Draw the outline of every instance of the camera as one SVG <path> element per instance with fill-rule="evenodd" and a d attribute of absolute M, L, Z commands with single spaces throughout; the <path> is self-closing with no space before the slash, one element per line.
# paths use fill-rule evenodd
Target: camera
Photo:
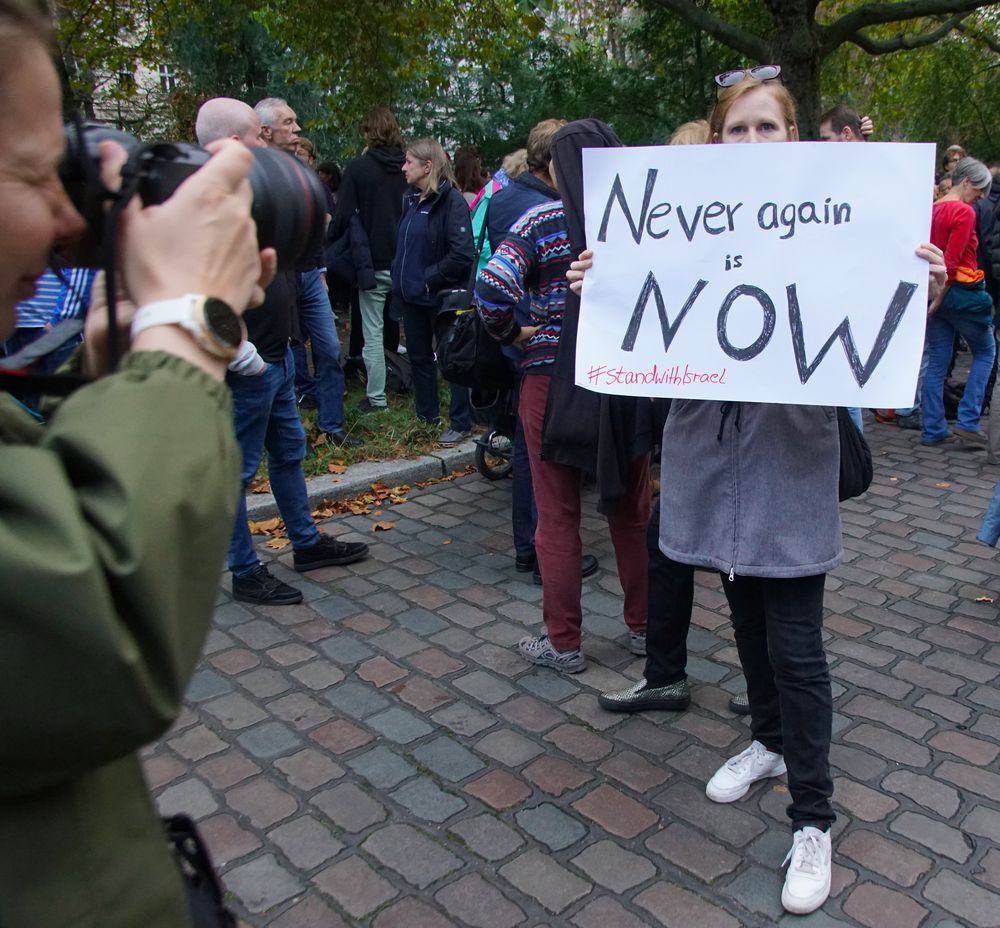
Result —
<path fill-rule="evenodd" d="M 108 140 L 121 144 L 128 153 L 128 160 L 122 171 L 122 191 L 135 193 L 146 207 L 166 202 L 182 182 L 204 165 L 211 155 L 204 149 L 191 143 L 173 142 L 146 144 L 125 132 L 91 122 L 66 125 L 66 153 L 58 171 L 65 190 L 88 227 L 83 237 L 71 246 L 69 263 L 77 267 L 102 267 L 108 202 L 115 196 L 101 182 L 99 144 Z M 249 177 L 253 195 L 251 215 L 255 222 L 259 248 L 274 247 L 280 269 L 294 268 L 302 258 L 319 250 L 325 230 L 326 202 L 322 185 L 315 173 L 289 153 L 265 148 L 251 149 L 255 159 Z"/>

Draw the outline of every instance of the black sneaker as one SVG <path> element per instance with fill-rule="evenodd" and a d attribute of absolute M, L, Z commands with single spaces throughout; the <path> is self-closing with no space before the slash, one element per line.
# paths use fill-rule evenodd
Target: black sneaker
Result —
<path fill-rule="evenodd" d="M 582 556 L 581 561 L 581 577 L 586 578 L 592 576 L 599 568 L 599 563 L 596 556 L 587 554 Z M 542 585 L 542 578 L 539 565 L 536 560 L 533 570 L 533 580 L 536 585 Z M 517 569 L 522 570 L 519 566 Z"/>
<path fill-rule="evenodd" d="M 340 447 L 357 447 L 364 444 L 363 439 L 357 437 L 349 434 L 342 429 L 335 432 L 326 433 L 332 443 Z"/>
<path fill-rule="evenodd" d="M 357 405 L 357 412 L 360 414 L 364 414 L 376 412 L 384 412 L 388 408 L 386 404 L 381 405 L 377 405 L 371 402 L 367 396 Z"/>
<path fill-rule="evenodd" d="M 328 566 L 351 564 L 367 557 L 369 549 L 367 544 L 358 542 L 343 542 L 323 534 L 320 541 L 313 545 L 294 549 L 293 558 L 293 566 L 296 571 L 303 572 Z"/>
<path fill-rule="evenodd" d="M 260 565 L 253 573 L 241 577 L 232 576 L 232 593 L 235 601 L 271 606 L 298 604 L 304 599 L 301 591 L 271 575 L 266 566 Z"/>
<path fill-rule="evenodd" d="M 536 556 L 534 551 L 527 555 L 515 554 L 515 571 L 524 573 L 534 571 L 536 564 Z"/>

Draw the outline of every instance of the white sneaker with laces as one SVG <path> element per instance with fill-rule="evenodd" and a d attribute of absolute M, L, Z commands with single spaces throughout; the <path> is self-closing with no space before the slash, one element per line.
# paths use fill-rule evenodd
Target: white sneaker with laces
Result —
<path fill-rule="evenodd" d="M 792 847 L 784 861 L 788 866 L 781 898 L 782 904 L 786 911 L 795 914 L 808 914 L 820 907 L 827 900 L 831 886 L 831 863 L 832 849 L 830 832 L 808 826 L 794 832 Z"/>
<path fill-rule="evenodd" d="M 769 751 L 759 742 L 753 741 L 749 748 L 726 761 L 724 765 L 718 769 L 706 786 L 706 794 L 710 800 L 721 803 L 733 802 L 745 796 L 752 784 L 759 780 L 782 775 L 787 771 L 782 755 Z"/>

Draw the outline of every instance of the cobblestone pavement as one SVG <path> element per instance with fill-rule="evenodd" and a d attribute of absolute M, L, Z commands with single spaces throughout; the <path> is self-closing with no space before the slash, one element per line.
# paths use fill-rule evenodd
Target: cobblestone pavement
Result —
<path fill-rule="evenodd" d="M 510 486 L 470 476 L 411 492 L 405 504 L 325 523 L 326 532 L 368 538 L 373 555 L 362 564 L 296 575 L 283 552 L 273 566 L 306 594 L 300 607 L 248 609 L 219 596 L 215 625 L 177 727 L 145 755 L 148 776 L 163 810 L 186 811 L 199 820 L 240 915 L 248 925 L 398 928 L 552 926 L 604 928 L 847 924 L 891 928 L 1000 925 L 1000 717 L 1000 628 L 997 605 L 976 597 L 1000 597 L 1000 561 L 973 537 L 998 475 L 978 451 L 920 447 L 918 433 L 870 424 L 877 479 L 865 498 L 843 505 L 846 558 L 828 580 L 826 631 L 834 681 L 835 864 L 833 893 L 822 911 L 803 919 L 781 914 L 781 863 L 790 843 L 784 785 L 758 784 L 743 801 L 724 807 L 707 801 L 703 784 L 721 762 L 747 744 L 747 726 L 726 708 L 730 693 L 743 687 L 723 595 L 717 577 L 700 573 L 690 642 L 691 710 L 632 717 L 603 713 L 595 696 L 638 677 L 643 664 L 627 652 L 615 569 L 605 525 L 589 505 L 583 533 L 586 550 L 599 553 L 602 571 L 584 583 L 586 671 L 573 678 L 527 667 L 511 648 L 519 637 L 540 627 L 540 589 L 513 570 L 509 522 Z M 374 521 L 392 521 L 393 530 L 372 534 Z"/>

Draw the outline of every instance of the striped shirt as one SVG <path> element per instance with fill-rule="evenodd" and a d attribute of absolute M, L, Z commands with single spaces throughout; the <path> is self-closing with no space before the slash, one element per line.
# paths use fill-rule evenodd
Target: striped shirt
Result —
<path fill-rule="evenodd" d="M 16 328 L 42 328 L 48 325 L 55 325 L 63 320 L 85 316 L 90 302 L 90 291 L 96 271 L 84 268 L 66 268 L 61 272 L 67 283 L 63 283 L 52 269 L 47 269 L 37 283 L 35 296 L 16 305 Z"/>
<path fill-rule="evenodd" d="M 476 284 L 476 303 L 486 328 L 493 337 L 509 345 L 519 330 L 513 313 L 526 290 L 530 296 L 529 325 L 539 328 L 525 346 L 521 362 L 523 373 L 547 373 L 555 360 L 568 290 L 567 274 L 572 258 L 562 202 L 557 200 L 541 204 L 527 211 L 512 227 L 509 235 L 497 248 L 480 274 Z"/>

